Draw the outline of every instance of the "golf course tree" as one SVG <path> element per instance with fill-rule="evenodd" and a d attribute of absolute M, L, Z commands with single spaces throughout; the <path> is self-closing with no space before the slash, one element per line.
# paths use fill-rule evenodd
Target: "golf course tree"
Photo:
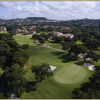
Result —
<path fill-rule="evenodd" d="M 46 40 L 48 40 L 50 37 L 48 34 L 42 33 L 39 35 Z"/>
<path fill-rule="evenodd" d="M 40 36 L 41 35 L 33 34 L 32 37 L 34 39 L 38 39 Z"/>
<path fill-rule="evenodd" d="M 62 37 L 65 39 L 62 41 L 67 42 L 71 42 L 73 40 L 69 37 L 64 37 L 66 36 Z"/>
<path fill-rule="evenodd" d="M 14 40 L 10 34 L 5 33 L 1 33 L 0 36 L 0 40 L 5 40 L 3 41 L 8 40 Z"/>
<path fill-rule="evenodd" d="M 57 37 L 59 36 L 53 36 L 52 39 L 54 42 L 55 43 L 61 43 L 59 42 L 64 41 L 64 37 L 62 36 Z"/>
<path fill-rule="evenodd" d="M 13 31 L 8 31 L 8 33 L 12 36 L 16 35 L 17 34 Z"/>
<path fill-rule="evenodd" d="M 23 67 L 25 63 L 26 63 L 29 58 L 29 55 L 25 50 L 30 46 L 26 44 L 25 45 L 23 44 L 22 46 L 18 45 L 18 43 L 14 40 L 10 34 L 0 34 L 0 62 L 1 60 L 0 64 L 3 69 L 6 69 L 4 68 L 9 67 L 13 64 L 18 64 L 16 63 L 20 64 L 21 67 Z"/>
<path fill-rule="evenodd" d="M 70 42 L 62 42 L 61 45 L 63 50 L 68 52 L 72 46 L 73 44 Z"/>
<path fill-rule="evenodd" d="M 84 54 L 86 53 L 88 49 L 84 46 L 81 44 L 77 44 L 79 45 L 73 44 L 75 45 L 71 46 L 70 50 L 68 51 L 74 53 L 76 56 L 81 53 L 83 54 L 83 57 L 85 63 L 86 58 Z"/>
<path fill-rule="evenodd" d="M 45 43 L 45 41 L 43 37 L 40 37 L 39 40 L 40 43 Z"/>
<path fill-rule="evenodd" d="M 73 93 L 73 94 L 72 98 L 75 99 L 100 99 L 100 70 L 98 71 L 97 71 L 90 77 L 89 78 L 89 82 L 86 82 L 82 84 L 80 88 L 75 88 L 72 93 Z"/>
<path fill-rule="evenodd" d="M 23 49 L 25 50 L 29 48 L 29 44 L 23 44 L 22 46 L 22 50 Z"/>
<path fill-rule="evenodd" d="M 77 44 L 74 44 L 69 51 L 69 52 L 73 52 L 76 56 L 77 55 L 81 53 L 83 54 L 87 52 L 87 48 L 81 44 L 75 45 Z"/>
<path fill-rule="evenodd" d="M 100 60 L 100 54 L 97 54 L 91 50 L 88 50 L 87 55 L 87 57 L 91 57 L 89 58 L 94 59 L 92 60 L 97 62 L 99 58 Z"/>
<path fill-rule="evenodd" d="M 4 94 L 6 90 L 7 93 L 8 92 L 9 93 L 11 92 L 15 93 L 18 97 L 25 91 L 25 87 L 27 80 L 26 82 L 25 72 L 23 68 L 21 68 L 19 64 L 15 64 L 10 67 L 7 67 L 4 71 L 0 79 L 1 80 L 0 87 L 2 87 L 1 90 L 2 91 L 3 91 Z M 5 91 L 2 90 L 3 88 Z"/>
<path fill-rule="evenodd" d="M 32 38 L 34 39 L 38 39 L 40 43 L 45 43 L 44 35 L 43 34 L 41 35 L 33 34 Z"/>
<path fill-rule="evenodd" d="M 31 70 L 32 68 L 32 73 L 35 73 L 35 79 L 39 81 L 40 81 L 44 80 L 46 76 L 49 77 L 53 75 L 53 72 L 52 72 L 50 67 L 49 64 L 43 63 L 43 64 L 39 66 L 40 65 L 36 65 L 32 66 Z"/>
<path fill-rule="evenodd" d="M 100 41 L 94 38 L 90 38 L 86 37 L 82 39 L 82 41 L 85 45 L 87 48 L 92 49 L 97 49 L 100 45 Z"/>
<path fill-rule="evenodd" d="M 74 37 L 74 40 L 84 40 L 82 39 L 87 38 L 91 37 L 91 35 L 87 33 L 76 33 Z"/>

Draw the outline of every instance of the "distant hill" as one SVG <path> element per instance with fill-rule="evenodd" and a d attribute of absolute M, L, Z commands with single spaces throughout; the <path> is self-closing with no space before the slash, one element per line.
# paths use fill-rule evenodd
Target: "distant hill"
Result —
<path fill-rule="evenodd" d="M 36 20 L 47 20 L 47 18 L 43 17 L 28 17 L 26 19 L 38 21 Z"/>

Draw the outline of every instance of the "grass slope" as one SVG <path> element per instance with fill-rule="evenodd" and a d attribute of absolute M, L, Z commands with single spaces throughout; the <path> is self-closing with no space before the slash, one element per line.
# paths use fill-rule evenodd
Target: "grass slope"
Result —
<path fill-rule="evenodd" d="M 67 58 L 67 57 L 64 53 L 60 52 L 59 52 L 56 50 L 55 50 L 48 48 L 40 46 L 30 46 L 30 48 L 26 51 L 30 54 L 30 58 L 26 65 L 26 66 L 25 70 L 27 71 L 26 75 L 26 79 L 27 77 L 28 81 L 33 82 L 35 81 L 34 76 L 34 75 L 31 71 L 30 67 L 36 64 L 38 64 L 38 65 L 43 63 L 47 63 L 51 65 L 57 66 L 57 67 L 54 71 L 54 75 L 52 77 L 48 78 L 47 78 L 40 83 L 40 82 L 35 85 L 37 86 L 36 90 L 32 91 L 28 92 L 30 93 L 24 92 L 23 95 L 19 98 L 24 99 L 70 99 L 72 94 L 71 93 L 75 87 L 76 88 L 80 86 L 80 85 L 83 81 L 87 81 L 89 76 L 91 75 L 91 71 L 89 71 L 87 67 L 84 68 L 84 66 L 79 66 L 81 67 L 85 69 L 87 73 L 87 77 L 83 78 L 81 81 L 81 82 L 74 84 L 62 84 L 56 81 L 54 78 L 56 74 L 57 73 L 64 68 L 66 67 L 64 66 L 69 66 L 70 64 L 70 66 L 77 62 L 78 61 L 70 61 L 70 63 L 68 59 L 67 60 L 61 57 L 65 55 L 66 57 L 64 58 Z M 83 71 L 83 69 L 81 70 L 79 70 L 79 72 Z M 61 74 L 63 74 L 62 72 Z"/>

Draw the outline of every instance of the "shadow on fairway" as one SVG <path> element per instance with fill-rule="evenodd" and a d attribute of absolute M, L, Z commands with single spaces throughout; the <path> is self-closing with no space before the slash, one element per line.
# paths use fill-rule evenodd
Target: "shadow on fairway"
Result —
<path fill-rule="evenodd" d="M 36 84 L 40 81 L 33 82 L 35 81 L 30 81 L 32 82 L 27 82 L 26 87 L 26 92 L 30 93 L 28 92 L 32 91 L 36 91 L 36 86 L 37 88 Z"/>
<path fill-rule="evenodd" d="M 86 62 L 82 61 L 78 61 L 80 62 L 76 62 L 75 64 L 81 66 L 79 65 L 83 65 L 85 63 L 89 63 L 93 64 L 93 62 L 89 61 L 84 61 Z"/>
<path fill-rule="evenodd" d="M 78 57 L 69 53 L 59 52 L 54 52 L 51 54 L 58 56 L 59 59 L 62 59 L 62 62 L 66 63 L 67 62 L 74 61 L 78 60 Z"/>
<path fill-rule="evenodd" d="M 30 38 L 28 39 L 32 39 L 34 38 Z"/>
<path fill-rule="evenodd" d="M 76 62 L 75 64 L 80 66 L 81 65 L 85 64 L 84 63 L 84 61 L 78 61 L 80 62 Z"/>

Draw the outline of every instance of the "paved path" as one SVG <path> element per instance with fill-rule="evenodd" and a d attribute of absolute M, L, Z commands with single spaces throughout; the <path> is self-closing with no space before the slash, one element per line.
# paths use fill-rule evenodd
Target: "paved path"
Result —
<path fill-rule="evenodd" d="M 41 46 L 47 47 L 53 49 L 64 52 L 67 52 L 65 51 L 60 49 L 54 48 L 48 45 L 47 46 L 45 45 L 38 45 Z M 80 53 L 78 56 L 81 58 L 83 58 L 82 54 L 80 57 Z M 34 46 L 38 44 L 30 44 L 28 45 L 33 45 Z M 18 43 L 23 44 L 25 43 L 18 42 Z M 85 60 L 90 60 L 90 58 L 89 58 Z"/>
<path fill-rule="evenodd" d="M 47 47 L 53 49 L 64 52 L 66 52 L 66 51 L 59 49 L 51 47 L 48 45 L 49 46 L 39 45 L 37 46 L 42 46 Z M 31 45 L 36 46 L 38 44 L 28 44 Z M 17 43 L 24 44 L 26 43 L 17 42 Z"/>

